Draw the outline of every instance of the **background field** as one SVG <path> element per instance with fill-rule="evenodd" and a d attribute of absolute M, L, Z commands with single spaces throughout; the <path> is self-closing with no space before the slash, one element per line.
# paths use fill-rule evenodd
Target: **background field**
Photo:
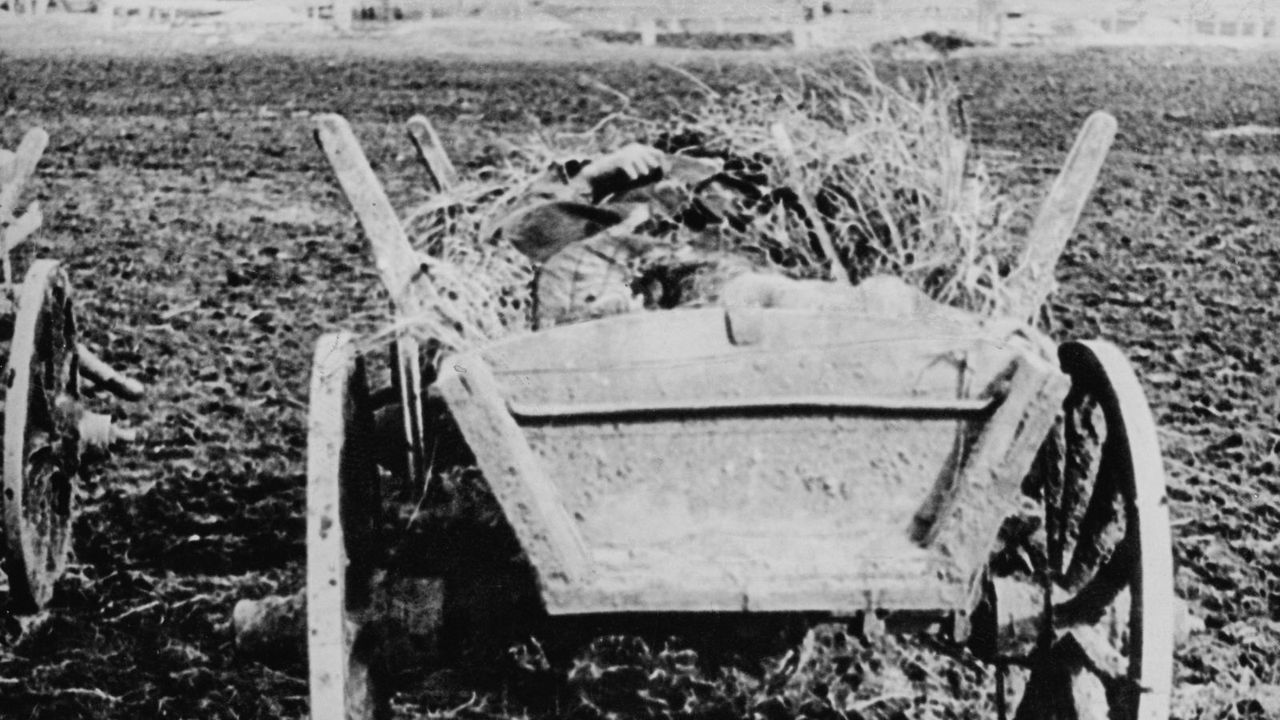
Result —
<path fill-rule="evenodd" d="M 793 59 L 782 54 L 594 55 L 582 60 L 521 61 L 227 52 L 157 54 L 136 60 L 117 52 L 62 57 L 34 51 L 0 57 L 0 145 L 13 146 L 26 128 L 40 124 L 53 138 L 35 186 L 49 222 L 34 254 L 65 259 L 77 287 L 84 332 L 105 357 L 153 384 L 152 401 L 123 411 L 151 434 L 146 444 L 118 455 L 85 491 L 85 510 L 77 525 L 76 560 L 46 621 L 16 645 L 0 645 L 0 716 L 58 718 L 298 717 L 306 714 L 305 668 L 295 663 L 270 668 L 235 656 L 226 622 L 235 599 L 297 589 L 303 552 L 303 460 L 309 347 L 319 332 L 376 315 L 382 303 L 362 240 L 309 135 L 308 115 L 331 110 L 347 114 L 399 204 L 421 199 L 420 180 L 397 126 L 415 112 L 431 115 L 463 166 L 480 165 L 491 137 L 584 129 L 622 106 L 616 95 L 591 89 L 586 79 L 617 88 L 632 100 L 628 112 L 662 116 L 703 98 L 693 84 L 660 63 L 675 63 L 725 93 L 744 82 L 785 81 Z M 1280 711 L 1280 598 L 1274 578 L 1280 568 L 1280 407 L 1277 285 L 1280 277 L 1280 144 L 1269 138 L 1207 143 L 1202 130 L 1280 120 L 1280 54 L 1224 50 L 1114 49 L 976 56 L 949 61 L 948 70 L 969 93 L 976 138 L 991 158 L 1016 164 L 1010 178 L 1025 188 L 1050 179 L 1079 123 L 1096 108 L 1117 114 L 1122 132 L 1093 199 L 1060 267 L 1063 289 L 1053 304 L 1052 332 L 1059 338 L 1103 336 L 1123 346 L 1138 367 L 1156 410 L 1169 463 L 1179 591 L 1205 626 L 1179 650 L 1177 718 L 1275 717 Z M 920 63 L 884 64 L 885 75 L 919 73 Z M 805 60 L 839 70 L 848 60 L 831 56 Z"/>

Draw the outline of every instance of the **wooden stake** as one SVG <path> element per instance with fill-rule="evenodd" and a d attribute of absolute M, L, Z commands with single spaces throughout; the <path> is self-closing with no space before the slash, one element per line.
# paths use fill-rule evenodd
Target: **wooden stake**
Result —
<path fill-rule="evenodd" d="M 1114 117 L 1104 112 L 1096 112 L 1087 119 L 1029 232 L 1024 269 L 1010 280 L 1010 316 L 1016 319 L 1032 320 L 1055 287 L 1054 271 L 1062 253 L 1075 228 L 1116 134 L 1117 124 Z"/>
<path fill-rule="evenodd" d="M 43 222 L 43 216 L 38 202 L 33 201 L 28 207 L 26 212 L 4 228 L 2 239 L 0 239 L 0 250 L 7 254 L 19 246 L 41 227 Z"/>
<path fill-rule="evenodd" d="M 146 390 L 143 384 L 122 374 L 103 361 L 87 347 L 82 344 L 78 344 L 76 349 L 80 372 L 82 376 L 120 398 L 131 401 L 136 401 L 141 399 L 145 396 Z"/>
<path fill-rule="evenodd" d="M 433 126 L 424 115 L 415 115 L 407 122 L 407 129 L 418 156 L 431 178 L 434 191 L 438 193 L 452 189 L 457 183 L 457 172 Z"/>
<path fill-rule="evenodd" d="M 19 195 L 32 175 L 39 160 L 48 144 L 49 136 L 42 128 L 33 128 L 25 134 L 16 151 L 9 171 L 10 177 L 0 190 L 0 223 L 12 217 Z"/>
<path fill-rule="evenodd" d="M 425 314 L 428 309 L 423 294 L 416 292 L 415 285 L 422 273 L 422 264 L 378 179 L 346 119 L 336 113 L 316 117 L 316 137 L 357 217 L 370 244 L 381 279 L 391 298 L 394 319 L 398 323 Z M 425 480 L 425 455 L 423 444 L 422 389 L 419 346 L 415 338 L 406 333 L 395 340 L 396 373 L 401 396 L 407 437 L 409 482 L 416 487 L 423 487 Z"/>

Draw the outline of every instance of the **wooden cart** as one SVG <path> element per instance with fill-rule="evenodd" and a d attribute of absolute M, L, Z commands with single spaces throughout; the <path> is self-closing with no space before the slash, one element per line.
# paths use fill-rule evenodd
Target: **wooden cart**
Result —
<path fill-rule="evenodd" d="M 1116 130 L 1110 115 L 1089 118 L 1033 226 L 1027 249 L 1041 273 L 1023 281 L 1024 313 L 1003 321 L 929 303 L 904 312 L 855 312 L 840 308 L 726 307 L 632 313 L 529 333 L 446 358 L 434 383 L 530 562 L 542 608 L 552 616 L 652 613 L 789 614 L 885 624 L 890 630 L 944 628 L 943 637 L 997 665 L 1026 664 L 1033 671 L 1017 717 L 1052 717 L 1042 706 L 1057 685 L 1065 699 L 1099 687 L 1113 718 L 1167 718 L 1173 649 L 1172 559 L 1157 431 L 1137 378 L 1120 350 L 1103 341 L 1052 343 L 1026 324 L 1052 288 L 1052 269 L 1078 218 Z M 372 545 L 380 506 L 366 365 L 350 335 L 331 333 L 317 342 L 313 367 L 308 448 L 308 630 L 312 718 L 373 718 L 386 701 L 375 640 L 388 632 L 375 599 L 378 554 Z M 422 278 L 403 230 L 345 119 L 326 115 L 317 120 L 318 139 L 360 220 L 398 318 L 423 310 Z M 414 482 L 422 483 L 429 439 L 423 436 L 418 348 L 411 338 L 400 337 L 393 353 Z M 437 140 L 420 118 L 412 135 L 438 186 L 454 176 Z M 1030 626 L 1031 647 L 1017 650 L 1010 643 Z"/>
<path fill-rule="evenodd" d="M 7 343 L 3 416 L 3 495 L 0 502 L 5 543 L 0 550 L 9 611 L 23 613 L 39 610 L 50 600 L 55 582 L 64 572 L 70 546 L 74 504 L 74 484 L 81 467 L 81 451 L 87 446 L 106 446 L 116 439 L 129 440 L 133 432 L 114 427 L 109 416 L 83 411 L 79 402 L 81 377 L 96 382 L 120 397 L 140 399 L 143 387 L 112 370 L 77 341 L 77 326 L 68 278 L 55 260 L 39 259 L 31 264 L 20 285 L 12 281 L 11 252 L 39 229 L 43 220 L 38 202 L 31 202 L 20 215 L 18 200 L 49 140 L 42 129 L 29 130 L 15 151 L 0 149 L 0 263 L 0 342 Z"/>

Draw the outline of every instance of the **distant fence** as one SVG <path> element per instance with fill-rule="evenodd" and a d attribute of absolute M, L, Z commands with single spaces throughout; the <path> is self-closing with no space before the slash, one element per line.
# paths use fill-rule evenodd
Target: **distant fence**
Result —
<path fill-rule="evenodd" d="M 539 7 L 579 27 L 629 33 L 647 45 L 657 44 L 659 35 L 686 33 L 789 33 L 797 47 L 831 47 L 912 35 L 928 30 L 964 32 L 1000 45 L 1052 42 L 1065 36 L 1090 36 L 1100 41 L 1125 42 L 1129 40 L 1179 42 L 1212 39 L 1280 39 L 1280 0 L 1062 0 L 739 0 L 732 2 L 665 0 L 574 1 L 550 0 Z"/>
<path fill-rule="evenodd" d="M 42 15 L 48 12 L 50 4 L 50 0 L 8 0 L 3 6 L 0 6 L 0 15 Z"/>
<path fill-rule="evenodd" d="M 300 0 L 268 3 L 231 0 L 98 0 L 97 13 L 104 27 L 115 28 L 137 22 L 170 27 L 189 25 L 226 23 L 251 25 L 260 22 L 272 24 L 327 24 L 342 30 L 351 30 L 354 13 L 354 0 Z"/>
<path fill-rule="evenodd" d="M 253 16 L 249 8 L 268 11 L 277 25 L 291 12 L 299 24 L 323 24 L 349 32 L 355 19 L 406 20 L 458 17 L 521 17 L 531 13 L 547 14 L 579 29 L 621 33 L 648 45 L 657 44 L 659 36 L 698 34 L 729 35 L 766 34 L 789 36 L 797 47 L 824 47 L 860 44 L 927 31 L 959 31 L 1003 45 L 1053 42 L 1061 37 L 1086 35 L 1122 43 L 1129 39 L 1172 42 L 1212 40 L 1280 41 L 1280 0 L 93 0 L 105 26 L 114 27 L 137 23 L 163 27 L 245 21 Z M 37 17 L 53 9 L 64 11 L 86 10 L 91 0 L 0 0 L 0 15 Z"/>

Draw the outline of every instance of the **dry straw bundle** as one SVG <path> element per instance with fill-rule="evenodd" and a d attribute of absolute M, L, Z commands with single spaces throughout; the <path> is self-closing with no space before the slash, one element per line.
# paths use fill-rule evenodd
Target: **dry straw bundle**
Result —
<path fill-rule="evenodd" d="M 701 236 L 684 232 L 676 239 L 703 250 L 742 255 L 761 268 L 796 277 L 822 277 L 853 283 L 875 274 L 894 274 L 943 303 L 993 316 L 1006 310 L 1005 280 L 1016 271 L 1022 252 L 1014 225 L 1025 220 L 1027 205 L 1002 194 L 982 163 L 971 154 L 957 89 L 932 75 L 917 83 L 882 81 L 869 60 L 862 60 L 848 77 L 803 70 L 722 96 L 707 88 L 708 101 L 676 118 L 661 121 L 616 115 L 584 133 L 536 133 L 520 139 L 495 141 L 494 164 L 413 212 L 408 225 L 431 273 L 432 314 L 416 320 L 414 331 L 454 350 L 529 328 L 532 269 L 525 257 L 501 241 L 487 240 L 491 231 L 556 160 L 595 157 L 630 141 L 661 144 L 676 136 L 701 138 L 700 146 L 680 151 L 748 160 L 770 188 L 784 189 L 793 202 L 773 204 L 746 227 Z"/>

